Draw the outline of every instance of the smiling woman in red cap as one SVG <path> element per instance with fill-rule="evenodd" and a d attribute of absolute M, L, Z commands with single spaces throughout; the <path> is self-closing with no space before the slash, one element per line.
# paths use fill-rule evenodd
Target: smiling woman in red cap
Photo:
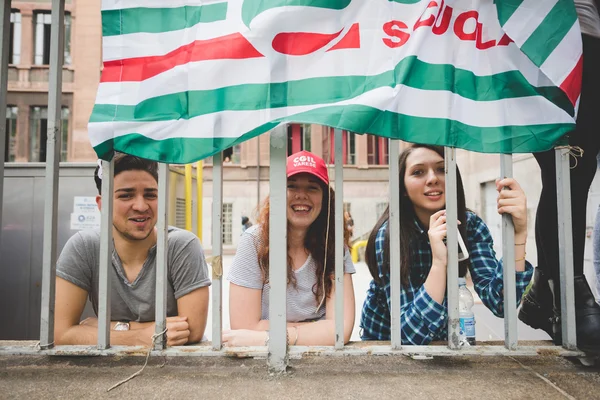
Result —
<path fill-rule="evenodd" d="M 302 151 L 287 158 L 287 252 L 288 256 L 287 319 L 288 345 L 333 345 L 335 336 L 334 313 L 334 287 L 333 283 L 335 266 L 334 191 L 329 186 L 327 167 L 321 158 L 307 151 Z M 259 223 L 243 232 L 228 278 L 230 282 L 230 318 L 231 330 L 222 332 L 224 346 L 250 346 L 267 345 L 269 337 L 269 214 L 269 199 L 267 198 L 260 212 Z M 354 325 L 355 305 L 351 274 L 356 272 L 346 249 L 344 260 L 344 340 L 348 343 Z M 349 230 L 344 226 L 345 245 L 349 241 Z"/>

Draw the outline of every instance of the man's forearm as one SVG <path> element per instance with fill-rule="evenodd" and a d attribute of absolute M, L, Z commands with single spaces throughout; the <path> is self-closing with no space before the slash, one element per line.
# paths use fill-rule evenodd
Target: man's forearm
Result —
<path fill-rule="evenodd" d="M 56 343 L 60 345 L 93 345 L 97 343 L 97 335 L 98 331 L 97 327 L 81 325 L 77 325 L 69 328 L 60 338 Z M 151 337 L 144 328 L 140 328 L 127 331 L 115 331 L 111 330 L 110 335 L 110 340 L 112 345 L 120 345 L 135 346 L 142 345 L 146 346 L 151 344 Z M 152 323 L 143 323 L 143 325 L 150 324 L 154 325 Z"/>

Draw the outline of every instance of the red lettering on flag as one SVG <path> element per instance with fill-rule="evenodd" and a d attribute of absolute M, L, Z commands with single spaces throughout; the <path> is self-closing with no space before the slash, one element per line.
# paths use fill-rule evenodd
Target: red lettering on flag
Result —
<path fill-rule="evenodd" d="M 404 22 L 395 20 L 384 24 L 383 26 L 383 30 L 388 36 L 398 39 L 394 40 L 388 38 L 384 38 L 383 41 L 385 45 L 391 48 L 396 48 L 401 46 L 405 44 L 410 38 L 410 34 L 401 30 L 402 29 L 407 29 L 408 27 Z"/>
<path fill-rule="evenodd" d="M 436 19 L 435 23 L 432 28 L 432 32 L 437 35 L 441 35 L 445 33 L 449 27 L 453 11 L 453 8 L 447 5 L 444 9 L 444 0 L 441 0 L 440 10 Z M 439 20 L 441 15 L 441 21 Z M 440 21 L 438 26 L 438 21 Z"/>
<path fill-rule="evenodd" d="M 467 33 L 464 31 L 466 22 L 471 18 L 475 19 L 476 25 L 477 23 L 479 15 L 477 11 L 466 11 L 468 12 L 461 13 L 456 19 L 454 27 L 454 32 L 460 39 L 465 41 L 468 40 L 476 40 L 477 36 L 477 25 L 473 32 Z"/>
<path fill-rule="evenodd" d="M 483 31 L 483 27 L 482 23 L 477 23 L 477 34 L 476 47 L 480 50 L 484 50 L 495 46 L 496 45 L 496 41 L 495 40 L 491 40 L 486 42 L 482 42 Z"/>
<path fill-rule="evenodd" d="M 423 16 L 427 11 L 429 8 L 433 8 L 438 6 L 438 3 L 434 1 L 431 1 L 428 5 L 426 9 L 415 24 L 413 28 L 413 31 L 422 26 L 433 26 L 435 19 L 434 15 L 430 15 L 426 20 L 422 20 Z"/>

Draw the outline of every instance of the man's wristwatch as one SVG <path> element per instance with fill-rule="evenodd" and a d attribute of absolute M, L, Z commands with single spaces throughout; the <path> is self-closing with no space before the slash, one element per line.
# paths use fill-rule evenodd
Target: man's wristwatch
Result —
<path fill-rule="evenodd" d="M 113 329 L 113 330 L 118 331 L 129 331 L 130 329 L 130 325 L 128 321 L 120 321 L 118 322 L 117 322 Z"/>

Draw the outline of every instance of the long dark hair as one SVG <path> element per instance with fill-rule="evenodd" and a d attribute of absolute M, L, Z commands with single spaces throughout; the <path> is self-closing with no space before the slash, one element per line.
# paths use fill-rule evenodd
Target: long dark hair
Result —
<path fill-rule="evenodd" d="M 316 265 L 317 282 L 313 287 L 313 291 L 316 301 L 320 302 L 323 297 L 323 286 L 325 290 L 325 294 L 328 298 L 332 288 L 332 280 L 326 278 L 330 278 L 334 275 L 335 267 L 335 191 L 319 181 L 323 194 L 321 211 L 315 221 L 311 224 L 304 240 L 304 246 L 310 253 Z M 260 224 L 259 245 L 257 249 L 258 259 L 264 282 L 268 282 L 269 272 L 269 230 L 270 200 L 267 196 L 259 213 L 258 222 Z M 288 284 L 296 285 L 295 275 L 293 275 L 291 258 L 288 254 L 287 272 Z M 344 244 L 349 247 L 350 232 L 346 224 L 343 224 L 344 230 Z M 327 217 L 329 213 L 329 233 L 326 247 Z M 325 265 L 325 255 L 327 255 L 326 271 L 323 273 Z M 322 280 L 325 275 L 325 281 Z"/>
<path fill-rule="evenodd" d="M 416 149 L 423 148 L 433 150 L 444 159 L 444 147 L 414 144 L 401 153 L 399 160 L 400 185 L 399 189 L 400 199 L 400 250 L 401 254 L 400 267 L 401 282 L 406 286 L 409 280 L 411 261 L 410 243 L 418 236 L 418 231 L 415 225 L 416 216 L 413 205 L 407 194 L 404 179 L 406 171 L 406 162 L 409 155 Z M 385 211 L 375 225 L 370 234 L 365 251 L 365 258 L 371 274 L 376 283 L 381 284 L 375 251 L 375 242 L 378 231 L 385 222 L 389 220 L 389 204 Z M 457 166 L 457 183 L 458 217 L 461 223 L 458 228 L 467 246 L 466 223 L 466 211 L 464 190 L 460 172 Z M 382 271 L 384 275 L 389 274 L 390 268 L 390 231 L 389 226 L 385 234 Z M 469 263 L 468 259 L 459 263 L 459 276 L 465 276 Z"/>

